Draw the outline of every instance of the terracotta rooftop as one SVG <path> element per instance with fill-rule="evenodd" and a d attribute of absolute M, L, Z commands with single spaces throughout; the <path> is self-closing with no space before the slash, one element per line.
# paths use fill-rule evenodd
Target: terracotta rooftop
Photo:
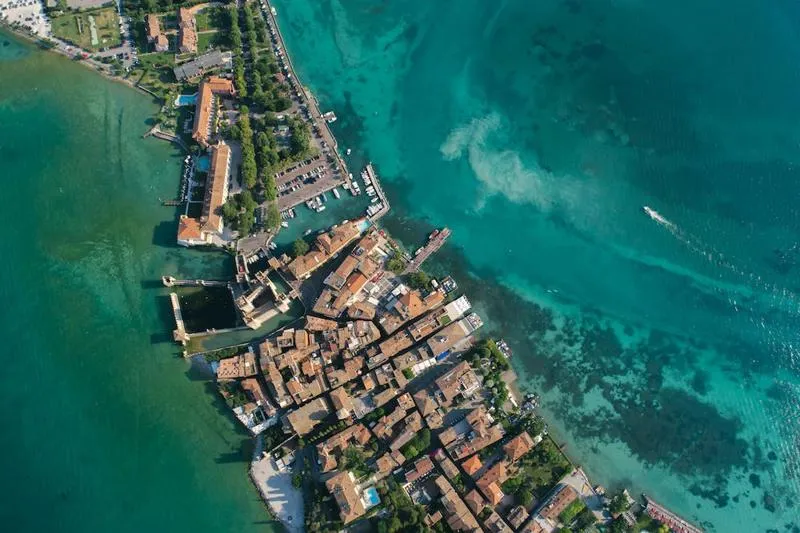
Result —
<path fill-rule="evenodd" d="M 195 19 L 192 9 L 180 7 L 178 11 L 179 41 L 179 51 L 182 53 L 196 53 L 198 49 L 197 43 L 198 39 Z"/>
<path fill-rule="evenodd" d="M 565 510 L 568 505 L 578 498 L 578 494 L 572 486 L 562 484 L 557 493 L 552 497 L 548 501 L 542 509 L 540 509 L 539 514 L 543 517 L 552 520 L 557 520 L 559 515 Z"/>
<path fill-rule="evenodd" d="M 340 516 L 343 523 L 347 524 L 360 517 L 365 513 L 365 509 L 356 485 L 355 478 L 351 472 L 342 472 L 326 481 L 326 486 L 328 490 L 334 497 L 340 509 Z"/>
<path fill-rule="evenodd" d="M 228 380 L 252 376 L 257 373 L 255 355 L 248 351 L 243 354 L 220 360 L 217 372 L 217 379 L 222 380 Z"/>
<path fill-rule="evenodd" d="M 199 241 L 203 239 L 200 221 L 194 218 L 189 217 L 186 215 L 181 215 L 179 219 L 177 237 L 178 243 L 185 242 L 189 243 L 193 241 Z"/>
<path fill-rule="evenodd" d="M 326 400 L 322 397 L 318 397 L 306 404 L 298 408 L 286 415 L 285 419 L 292 429 L 301 436 L 310 433 L 316 425 L 323 421 L 330 413 L 330 408 Z"/>
<path fill-rule="evenodd" d="M 482 468 L 482 464 L 479 456 L 476 454 L 462 462 L 462 467 L 468 475 L 472 476 Z"/>
<path fill-rule="evenodd" d="M 211 162 L 206 189 L 202 213 L 203 227 L 204 231 L 221 233 L 223 226 L 223 221 L 221 213 L 221 209 L 226 199 L 228 188 L 228 178 L 230 162 L 230 148 L 224 142 L 212 147 Z"/>
<path fill-rule="evenodd" d="M 216 95 L 220 94 L 227 95 L 231 95 L 235 94 L 235 89 L 233 84 L 230 80 L 211 75 L 209 78 L 201 82 L 197 97 L 192 137 L 204 148 L 208 146 L 208 141 L 211 133 L 212 123 L 216 109 Z"/>
<path fill-rule="evenodd" d="M 503 446 L 503 448 L 510 462 L 513 462 L 519 459 L 534 447 L 534 441 L 526 431 L 523 431 L 520 435 L 516 436 Z"/>

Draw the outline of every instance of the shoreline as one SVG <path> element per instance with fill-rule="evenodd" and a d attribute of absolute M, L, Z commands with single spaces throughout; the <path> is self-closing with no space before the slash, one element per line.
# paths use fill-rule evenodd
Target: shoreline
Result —
<path fill-rule="evenodd" d="M 249 470 L 249 475 L 259 494 L 269 510 L 270 518 L 280 521 L 288 531 L 298 531 L 297 523 L 293 524 L 274 509 L 271 500 L 259 484 L 253 472 L 253 466 L 257 461 L 262 439 L 256 435 L 255 440 L 256 447 Z M 66 58 L 79 63 L 84 63 L 84 67 L 92 70 L 109 80 L 119 82 L 143 93 L 154 99 L 160 99 L 156 95 L 125 78 L 111 74 L 90 59 L 77 60 L 56 46 L 49 49 Z M 273 22 L 284 48 L 292 73 L 308 99 L 313 102 L 319 112 L 319 102 L 312 92 L 303 85 L 300 78 L 297 74 L 288 49 L 281 33 L 277 17 L 268 9 L 266 14 Z M 47 40 L 32 35 L 21 28 L 12 26 L 0 21 L 0 28 L 34 45 L 43 50 L 49 50 L 40 44 Z M 519 376 L 512 367 L 510 371 L 515 379 L 509 385 L 510 393 L 518 400 L 522 399 L 525 393 L 529 392 L 525 384 L 520 382 Z M 338 162 L 346 173 L 347 166 L 338 150 L 338 141 L 326 120 L 323 121 L 328 132 L 334 143 L 334 149 Z M 573 467 L 578 470 L 583 470 L 564 450 L 564 445 L 550 435 L 553 440 Z M 266 4 L 271 8 L 271 4 L 267 0 Z M 276 471 L 274 475 L 282 475 Z"/>

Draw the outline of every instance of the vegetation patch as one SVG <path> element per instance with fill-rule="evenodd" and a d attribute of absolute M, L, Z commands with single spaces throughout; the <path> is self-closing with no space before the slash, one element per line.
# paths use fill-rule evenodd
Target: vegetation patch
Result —
<path fill-rule="evenodd" d="M 119 46 L 121 42 L 121 37 L 119 29 L 119 19 L 115 8 L 111 7 L 74 12 L 68 12 L 52 18 L 52 32 L 54 36 L 86 50 L 92 51 Z M 92 20 L 96 31 L 92 32 Z M 93 41 L 93 32 L 95 37 Z"/>

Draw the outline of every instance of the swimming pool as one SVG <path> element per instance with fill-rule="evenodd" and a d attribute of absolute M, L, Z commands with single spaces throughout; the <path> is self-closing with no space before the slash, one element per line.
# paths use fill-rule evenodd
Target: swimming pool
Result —
<path fill-rule="evenodd" d="M 196 169 L 201 172 L 207 172 L 210 167 L 210 160 L 208 156 L 204 155 L 205 156 L 200 156 L 197 160 L 196 165 Z"/>
<path fill-rule="evenodd" d="M 366 507 L 370 508 L 380 503 L 380 498 L 375 487 L 370 487 L 363 491 L 363 498 L 366 503 Z"/>
<path fill-rule="evenodd" d="M 182 94 L 177 96 L 174 102 L 174 106 L 186 106 L 195 105 L 197 96 L 197 93 L 189 95 Z"/>

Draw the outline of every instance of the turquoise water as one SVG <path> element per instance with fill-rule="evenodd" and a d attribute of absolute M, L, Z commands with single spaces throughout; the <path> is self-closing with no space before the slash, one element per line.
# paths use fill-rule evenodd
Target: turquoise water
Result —
<path fill-rule="evenodd" d="M 177 96 L 174 102 L 176 106 L 186 106 L 195 105 L 197 97 L 197 93 L 193 94 L 182 94 Z"/>
<path fill-rule="evenodd" d="M 197 158 L 196 166 L 197 170 L 203 172 L 207 172 L 210 168 L 210 158 L 204 155 Z"/>
<path fill-rule="evenodd" d="M 514 348 L 514 363 L 526 382 L 541 392 L 552 430 L 589 474 L 605 486 L 629 485 L 716 531 L 796 531 L 800 520 L 800 365 L 797 354 L 800 213 L 797 208 L 800 149 L 800 11 L 794 3 L 750 0 L 658 3 L 557 0 L 459 1 L 276 0 L 277 14 L 302 79 L 340 119 L 332 126 L 357 165 L 373 160 L 395 207 L 386 227 L 409 243 L 419 243 L 433 226 L 451 226 L 454 236 L 433 267 L 453 272 L 488 323 L 487 331 L 501 332 Z M 660 221 L 643 213 L 643 205 L 660 212 Z"/>
<path fill-rule="evenodd" d="M 66 59 L 22 45 L 0 32 L 0 176 L 6 201 L 0 216 L 5 232 L 0 242 L 2 282 L 0 289 L 0 362 L 0 468 L 5 482 L 0 490 L 0 529 L 14 532 L 275 531 L 246 473 L 252 444 L 199 372 L 177 355 L 169 333 L 173 325 L 167 293 L 160 285 L 160 275 L 228 277 L 231 265 L 220 254 L 189 251 L 175 247 L 176 211 L 160 206 L 159 198 L 173 197 L 178 187 L 183 156 L 166 143 L 141 137 L 157 107 L 141 94 L 103 79 Z"/>
<path fill-rule="evenodd" d="M 377 491 L 374 487 L 370 487 L 364 491 L 364 496 L 369 508 L 370 507 L 374 507 L 380 503 L 380 498 Z"/>

